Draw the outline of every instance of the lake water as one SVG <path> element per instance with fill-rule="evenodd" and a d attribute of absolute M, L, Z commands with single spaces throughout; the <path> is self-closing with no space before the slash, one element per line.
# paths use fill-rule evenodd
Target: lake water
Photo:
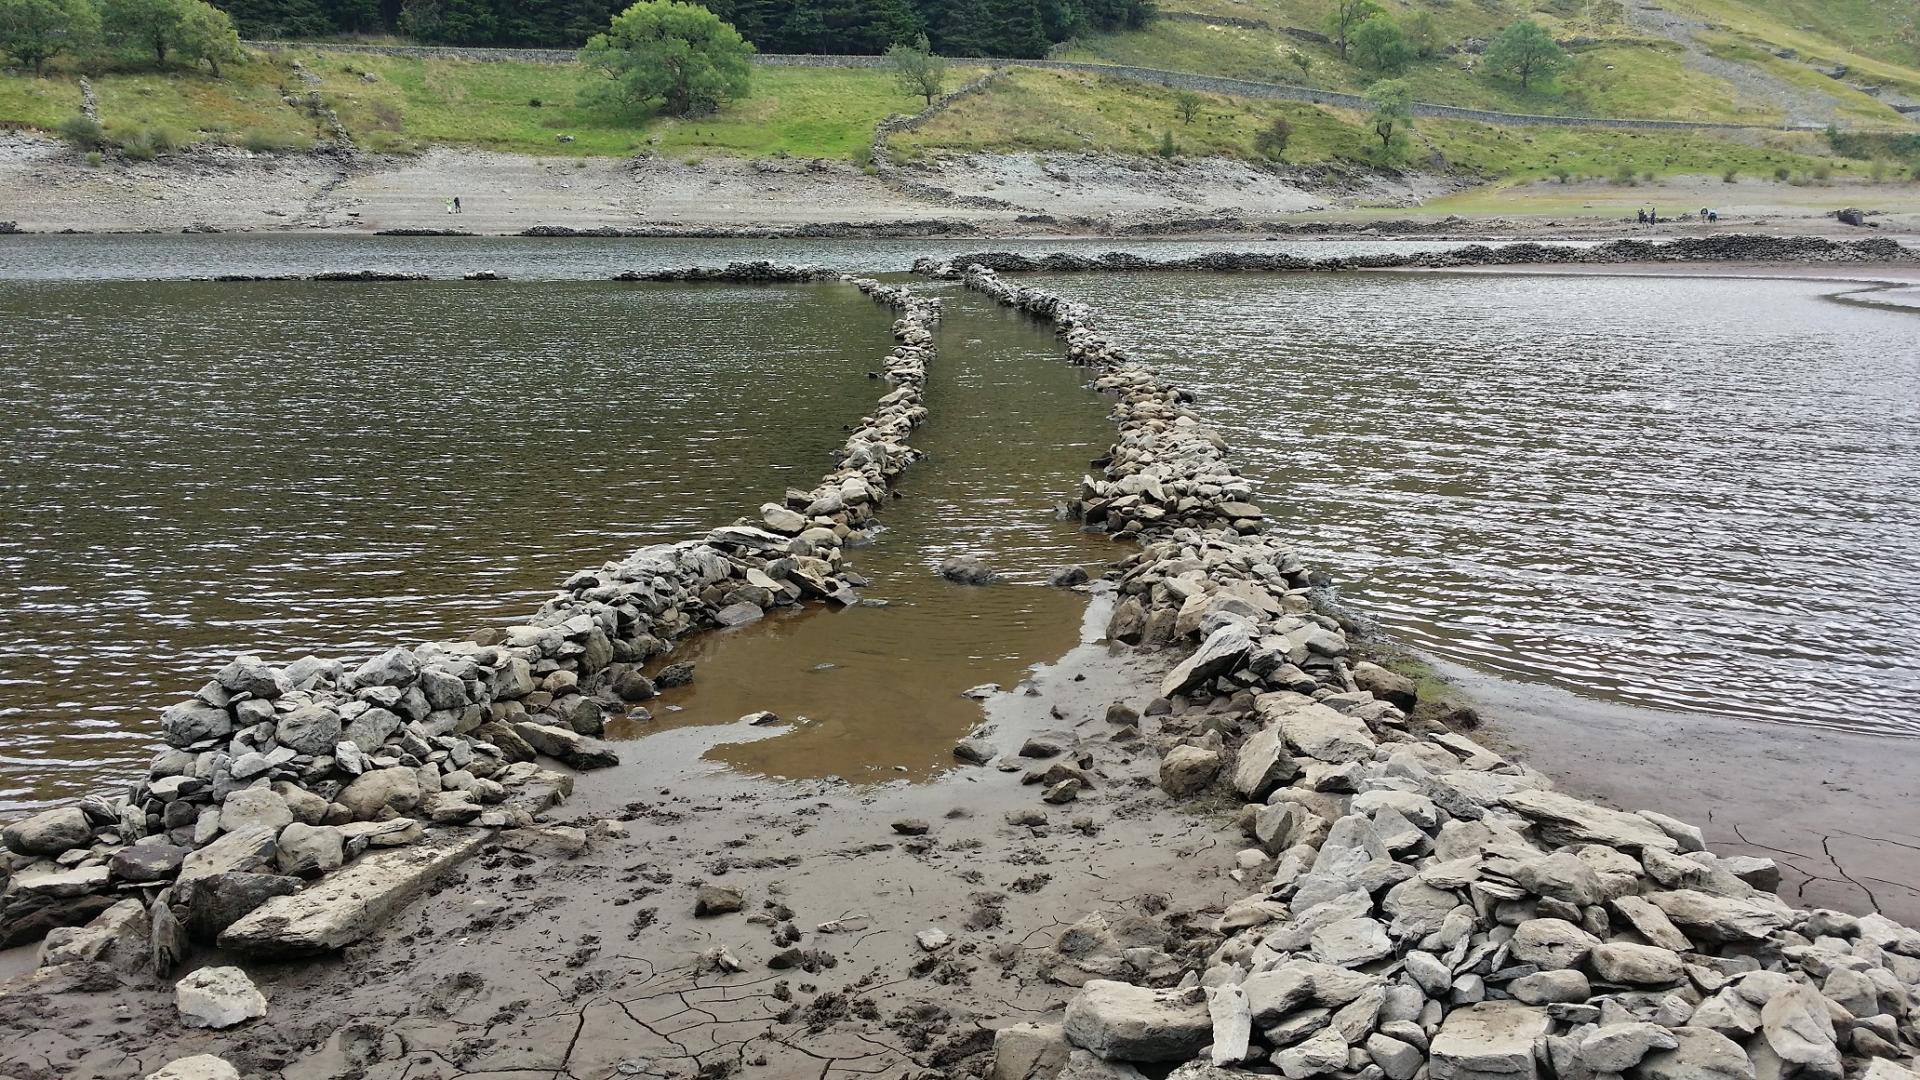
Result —
<path fill-rule="evenodd" d="M 594 280 L 620 269 L 747 257 L 886 268 L 963 245 L 157 237 L 5 237 L 0 249 L 0 642 L 0 812 L 126 780 L 147 758 L 156 710 L 198 685 L 233 653 L 363 655 L 393 643 L 456 635 L 531 610 L 564 575 L 649 542 L 694 536 L 812 479 L 882 388 L 866 377 L 889 346 L 887 312 L 841 284 L 772 287 L 623 285 Z M 1114 334 L 1198 389 L 1280 521 L 1358 609 L 1417 645 L 1486 670 L 1660 708 L 1909 734 L 1920 732 L 1920 318 L 1824 301 L 1848 285 L 1783 281 L 1381 274 L 1287 276 L 1062 275 L 1045 283 L 1100 305 Z M 1014 681 L 1077 641 L 1084 600 L 1037 584 L 1052 565 L 1108 558 L 1113 547 L 1052 515 L 1111 436 L 1102 400 L 1084 390 L 1050 334 L 949 284 L 925 284 L 950 301 L 917 445 L 931 455 L 908 475 L 877 542 L 854 557 L 887 605 L 778 618 L 688 644 L 701 680 L 615 735 L 711 727 L 714 761 L 778 776 L 925 777 L 950 764 L 947 747 L 981 716 L 961 688 Z M 217 284 L 176 279 L 214 272 L 304 273 L 369 266 L 443 273 L 496 268 L 515 282 Z M 940 558 L 966 550 L 984 555 L 1008 580 L 984 591 L 949 586 L 931 573 Z M 796 722 L 770 739 L 725 727 L 763 707 Z M 1210 245 L 1095 242 L 1081 248 L 1179 256 Z M 1273 245 L 1342 254 L 1397 245 Z"/>
<path fill-rule="evenodd" d="M 1200 394 L 1199 408 L 1222 427 L 1279 525 L 1338 580 L 1344 600 L 1406 641 L 1488 672 L 1655 708 L 1920 735 L 1920 316 L 1831 303 L 1843 283 L 1744 279 L 1375 273 L 1331 276 L 1061 275 L 1040 282 L 1098 306 L 1110 335 Z"/>

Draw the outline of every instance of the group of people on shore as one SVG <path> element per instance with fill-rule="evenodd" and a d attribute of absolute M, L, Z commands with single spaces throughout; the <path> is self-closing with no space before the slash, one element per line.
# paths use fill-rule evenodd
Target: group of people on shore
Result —
<path fill-rule="evenodd" d="M 1658 216 L 1657 208 L 1643 208 L 1636 211 L 1638 222 L 1642 224 L 1659 224 L 1662 219 Z M 1698 211 L 1697 219 L 1702 222 L 1717 222 L 1718 218 L 1717 212 L 1707 208 L 1703 208 Z M 1682 215 L 1683 219 L 1692 215 Z M 1670 221 L 1675 219 L 1666 219 Z"/>

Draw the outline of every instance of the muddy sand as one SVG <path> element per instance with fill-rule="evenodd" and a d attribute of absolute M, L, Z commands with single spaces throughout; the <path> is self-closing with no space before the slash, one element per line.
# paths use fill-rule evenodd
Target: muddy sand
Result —
<path fill-rule="evenodd" d="M 365 942 L 324 961 L 247 965 L 270 1002 L 267 1021 L 226 1033 L 189 1030 L 178 1022 L 169 985 L 92 990 L 56 980 L 0 998 L 0 1075 L 12 1078 L 137 1077 L 183 1055 L 219 1053 L 251 1076 L 384 1078 L 682 1076 L 822 1077 L 923 1075 L 988 1047 L 981 1025 L 1059 1010 L 1073 989 L 1049 978 L 1062 932 L 1085 914 L 1151 916 L 1161 939 L 1143 929 L 1139 944 L 1179 952 L 1163 928 L 1209 917 L 1245 888 L 1225 879 L 1239 843 L 1190 803 L 1179 808 L 1154 785 L 1156 756 L 1145 744 L 1112 742 L 1107 705 L 1144 702 L 1142 687 L 1164 672 L 1154 654 L 1113 655 L 1092 641 L 987 702 L 987 735 L 1009 766 L 961 766 L 932 784 L 776 783 L 719 771 L 699 756 L 710 745 L 749 736 L 751 728 L 684 728 L 623 745 L 626 764 L 585 777 L 550 822 L 586 826 L 591 840 L 579 856 L 492 848 Z M 1090 759 L 1093 786 L 1071 804 L 1050 807 L 1021 773 L 1067 760 L 1018 757 L 1028 736 L 1049 732 Z M 738 888 L 745 903 L 740 913 L 695 917 L 695 894 L 703 884 Z M 31 965 L 30 949 L 0 956 L 0 978 Z M 915 936 L 937 928 L 951 941 L 930 951 Z M 1090 605 L 1087 632 L 1105 624 L 1106 603 Z M 895 831 L 909 819 L 926 824 L 924 836 Z"/>
<path fill-rule="evenodd" d="M 330 231 L 443 230 L 507 236 L 538 226 L 572 229 L 631 229 L 690 234 L 768 233 L 1019 236 L 1120 235 L 1248 236 L 1265 228 L 1299 235 L 1514 238 L 1644 235 L 1610 191 L 1564 209 L 1525 188 L 1499 216 L 1473 212 L 1463 219 L 1423 206 L 1470 188 L 1466 180 L 1413 173 L 1394 178 L 1309 167 L 1280 170 L 1221 159 L 1163 161 L 1101 154 L 954 155 L 873 175 L 845 161 L 538 157 L 441 146 L 413 156 L 258 155 L 234 149 L 208 149 L 147 163 L 110 160 L 94 167 L 62 142 L 28 132 L 0 132 L 0 218 L 27 232 Z M 1761 230 L 1851 236 L 1920 230 L 1920 214 L 1899 213 L 1880 220 L 1885 230 L 1854 230 L 1833 220 L 1828 206 L 1782 185 L 1757 185 L 1715 225 L 1675 223 L 1688 234 Z M 1668 202 L 1689 206 L 1703 196 L 1678 177 Z M 449 199 L 459 196 L 462 213 L 448 213 Z"/>

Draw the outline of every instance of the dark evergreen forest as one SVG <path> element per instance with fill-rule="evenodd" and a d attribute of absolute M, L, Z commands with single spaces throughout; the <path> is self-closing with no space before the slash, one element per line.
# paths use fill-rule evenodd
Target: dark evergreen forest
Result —
<path fill-rule="evenodd" d="M 1152 0 L 711 0 L 705 5 L 735 26 L 764 53 L 873 54 L 926 33 L 935 51 L 948 56 L 1039 57 L 1053 44 L 1082 31 L 1141 27 L 1153 16 Z M 230 14 L 243 37 L 271 39 L 307 38 L 359 33 L 396 33 L 424 43 L 484 46 L 575 48 L 632 0 L 213 0 Z"/>

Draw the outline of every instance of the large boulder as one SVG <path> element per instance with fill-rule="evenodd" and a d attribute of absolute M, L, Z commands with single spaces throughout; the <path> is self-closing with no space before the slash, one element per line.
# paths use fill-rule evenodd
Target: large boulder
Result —
<path fill-rule="evenodd" d="M 298 879 L 271 873 L 239 872 L 221 872 L 198 877 L 175 886 L 172 906 L 189 936 L 195 940 L 211 943 L 229 926 L 256 909 L 273 897 L 289 895 L 300 890 L 302 884 Z"/>
<path fill-rule="evenodd" d="M 267 1001 L 241 968 L 234 967 L 207 967 L 190 973 L 175 984 L 176 1004 L 183 1023 L 190 1027 L 225 1029 L 265 1015 Z"/>
<path fill-rule="evenodd" d="M 1174 668 L 1163 681 L 1160 696 L 1167 697 L 1188 693 L 1206 685 L 1214 679 L 1230 674 L 1240 666 L 1253 646 L 1253 635 L 1245 622 L 1235 621 L 1217 628 L 1197 650 Z"/>
<path fill-rule="evenodd" d="M 1650 1052 L 1626 1074 L 1634 1080 L 1755 1080 L 1754 1064 L 1740 1045 L 1720 1033 L 1701 1027 L 1688 1026 L 1669 1029 L 1677 1047 Z"/>
<path fill-rule="evenodd" d="M 57 855 L 71 848 L 83 848 L 91 845 L 93 838 L 92 827 L 85 813 L 77 806 L 48 810 L 9 825 L 0 831 L 0 839 L 10 851 L 24 855 Z"/>
<path fill-rule="evenodd" d="M 1188 745 L 1181 745 L 1171 748 L 1162 760 L 1160 768 L 1160 785 L 1166 793 L 1176 798 L 1189 796 L 1205 789 L 1219 772 L 1222 764 L 1220 753 L 1209 749 Z"/>
<path fill-rule="evenodd" d="M 231 734 L 233 727 L 232 717 L 226 709 L 213 706 L 197 698 L 164 709 L 160 718 L 167 743 L 176 747 L 185 747 L 203 740 L 224 738 Z"/>
<path fill-rule="evenodd" d="M 276 741 L 301 753 L 313 756 L 332 754 L 341 734 L 340 716 L 331 709 L 317 705 L 305 705 L 279 718 L 276 723 L 275 736 Z"/>
<path fill-rule="evenodd" d="M 1191 1058 L 1210 1043 L 1214 1030 L 1203 992 L 1199 988 L 1158 990 L 1105 980 L 1087 982 L 1067 1006 L 1063 1027 L 1070 1043 L 1109 1060 L 1152 1062 L 1178 1062 Z"/>
<path fill-rule="evenodd" d="M 1547 1010 L 1508 1001 L 1489 1001 L 1456 1009 L 1447 1016 L 1429 1048 L 1431 1080 L 1533 1080 L 1538 1074 L 1534 1049 L 1536 1041 L 1547 1035 L 1553 1025 Z"/>
<path fill-rule="evenodd" d="M 143 1080 L 241 1080 L 241 1075 L 237 1068 L 225 1060 L 212 1054 L 200 1054 L 174 1060 L 161 1068 L 145 1076 Z"/>
<path fill-rule="evenodd" d="M 406 813 L 418 805 L 423 794 L 418 773 L 412 769 L 397 766 L 391 768 L 371 770 L 358 777 L 343 790 L 336 800 L 351 812 L 355 820 L 374 820 Z"/>
<path fill-rule="evenodd" d="M 294 816 L 285 799 L 269 788 L 246 788 L 229 793 L 220 811 L 220 827 L 223 832 L 232 833 L 257 828 L 266 828 L 277 832 L 294 821 Z"/>
<path fill-rule="evenodd" d="M 38 965 L 47 966 L 74 963 L 103 963 L 120 972 L 131 974 L 146 968 L 150 961 L 149 939 L 151 924 L 146 907 L 137 899 L 125 899 L 114 904 L 83 927 L 60 927 L 49 931 L 41 947 Z"/>

